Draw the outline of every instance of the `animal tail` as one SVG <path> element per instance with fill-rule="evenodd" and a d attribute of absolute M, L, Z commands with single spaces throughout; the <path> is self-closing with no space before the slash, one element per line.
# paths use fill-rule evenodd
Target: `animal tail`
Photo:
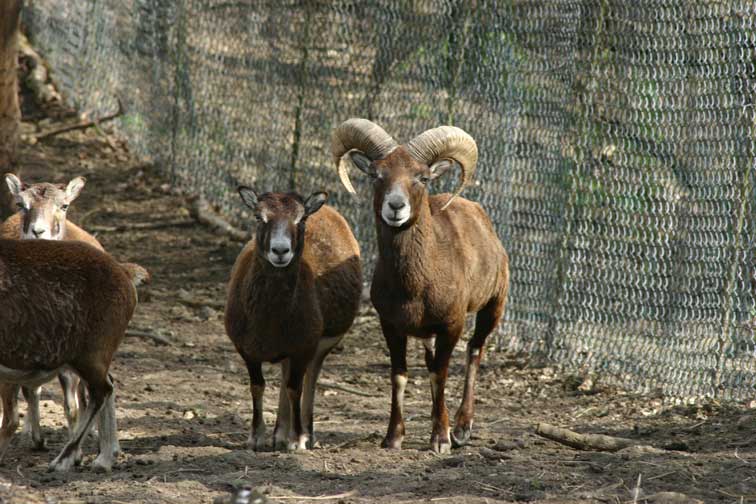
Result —
<path fill-rule="evenodd" d="M 127 273 L 131 280 L 134 287 L 138 287 L 142 285 L 146 285 L 151 283 L 151 275 L 146 269 L 139 265 L 135 263 L 121 263 L 121 265 Z"/>

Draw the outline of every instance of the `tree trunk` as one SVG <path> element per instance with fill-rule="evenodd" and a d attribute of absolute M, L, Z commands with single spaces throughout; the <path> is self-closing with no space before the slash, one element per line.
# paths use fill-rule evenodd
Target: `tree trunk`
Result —
<path fill-rule="evenodd" d="M 18 34 L 20 14 L 23 0 L 0 0 L 0 175 L 11 170 L 14 163 L 19 131 L 20 112 L 18 96 L 17 71 L 18 55 Z M 0 222 L 13 212 L 13 205 L 5 183 L 0 180 Z"/>

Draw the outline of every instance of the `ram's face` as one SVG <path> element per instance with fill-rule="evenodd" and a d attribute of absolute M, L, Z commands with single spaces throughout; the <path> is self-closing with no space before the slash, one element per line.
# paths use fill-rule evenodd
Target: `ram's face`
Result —
<path fill-rule="evenodd" d="M 397 149 L 384 159 L 373 161 L 371 168 L 371 176 L 374 180 L 374 208 L 377 216 L 388 226 L 396 228 L 411 226 L 417 218 L 417 212 L 427 196 L 427 185 L 431 178 L 429 167 L 415 160 L 403 149 Z"/>

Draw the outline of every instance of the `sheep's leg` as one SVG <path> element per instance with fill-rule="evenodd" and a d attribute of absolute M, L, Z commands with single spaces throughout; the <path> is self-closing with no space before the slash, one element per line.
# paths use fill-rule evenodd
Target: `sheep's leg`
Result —
<path fill-rule="evenodd" d="M 247 444 L 250 449 L 257 450 L 264 448 L 266 426 L 263 417 L 263 399 L 265 387 L 265 381 L 263 376 L 261 363 L 248 361 L 246 363 L 248 372 L 250 377 L 250 389 L 253 405 L 253 416 L 251 432 L 248 439 Z"/>
<path fill-rule="evenodd" d="M 288 397 L 290 416 L 292 425 L 289 434 L 288 450 L 306 450 L 308 437 L 304 431 L 302 419 L 301 402 L 304 376 L 311 359 L 311 355 L 304 359 L 301 355 L 291 359 L 289 376 L 286 385 L 286 390 Z"/>
<path fill-rule="evenodd" d="M 77 422 L 79 417 L 79 394 L 78 390 L 81 380 L 73 372 L 65 370 L 59 373 L 58 377 L 63 393 L 63 397 L 64 411 L 68 425 L 69 437 L 73 434 Z"/>
<path fill-rule="evenodd" d="M 391 411 L 387 434 L 381 445 L 383 448 L 394 449 L 401 449 L 405 431 L 405 427 L 403 417 L 405 388 L 407 383 L 407 367 L 406 358 L 407 336 L 398 331 L 382 319 L 381 324 L 385 340 L 390 351 L 392 390 Z"/>
<path fill-rule="evenodd" d="M 0 399 L 2 402 L 2 423 L 0 423 L 0 462 L 1 462 L 10 444 L 12 437 L 18 428 L 19 424 L 19 420 L 17 399 L 20 386 L 12 383 L 0 383 Z"/>
<path fill-rule="evenodd" d="M 308 366 L 304 381 L 304 389 L 302 403 L 302 416 L 308 438 L 308 448 L 313 448 L 315 443 L 314 432 L 314 404 L 317 381 L 324 361 L 327 356 L 343 337 L 341 336 L 324 339 L 319 342 L 316 354 L 309 366 Z"/>
<path fill-rule="evenodd" d="M 32 445 L 34 450 L 46 450 L 46 442 L 42 435 L 40 420 L 40 399 L 41 387 L 36 387 L 22 386 L 21 389 L 28 406 L 27 417 L 25 423 L 25 429 L 28 428 L 32 439 Z"/>
<path fill-rule="evenodd" d="M 452 433 L 452 440 L 454 447 L 465 446 L 470 440 L 474 414 L 474 392 L 477 374 L 484 352 L 486 340 L 497 325 L 503 315 L 505 300 L 497 298 L 489 302 L 482 310 L 477 313 L 474 333 L 467 346 L 466 373 L 462 401 L 455 417 L 455 427 Z"/>
<path fill-rule="evenodd" d="M 113 389 L 106 399 L 104 404 L 100 411 L 98 418 L 99 442 L 99 453 L 93 464 L 94 471 L 110 472 L 120 450 L 117 434 L 117 424 L 115 406 L 115 390 Z M 112 376 L 107 378 L 111 384 L 113 383 Z"/>
<path fill-rule="evenodd" d="M 76 454 L 80 447 L 82 441 L 86 435 L 97 415 L 113 391 L 113 386 L 105 370 L 88 370 L 79 374 L 87 382 L 89 394 L 89 401 L 86 409 L 77 424 L 73 435 L 57 457 L 52 461 L 49 467 L 49 471 L 67 471 L 74 465 Z M 102 465 L 97 468 L 109 471 L 110 467 Z M 101 432 L 101 437 L 105 436 Z"/>
<path fill-rule="evenodd" d="M 281 374 L 279 392 L 279 400 L 275 428 L 274 427 L 273 446 L 274 449 L 285 449 L 288 445 L 288 438 L 291 427 L 290 405 L 286 388 L 289 379 L 290 371 L 290 362 L 288 358 L 281 362 Z"/>
<path fill-rule="evenodd" d="M 449 361 L 454 347 L 462 333 L 462 325 L 457 328 L 451 328 L 438 334 L 435 340 L 435 349 L 432 366 L 430 370 L 430 380 L 432 400 L 432 425 L 431 448 L 435 453 L 447 453 L 451 451 L 450 431 L 448 413 L 445 401 L 445 386 L 448 373 Z"/>

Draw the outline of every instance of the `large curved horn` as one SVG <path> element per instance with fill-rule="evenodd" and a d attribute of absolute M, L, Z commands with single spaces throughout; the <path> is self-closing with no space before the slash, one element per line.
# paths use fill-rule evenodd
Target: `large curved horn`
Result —
<path fill-rule="evenodd" d="M 478 157 L 478 149 L 475 141 L 471 136 L 461 129 L 453 126 L 442 126 L 425 131 L 406 144 L 407 151 L 417 160 L 430 166 L 434 163 L 446 159 L 456 161 L 460 166 L 462 170 L 461 182 L 459 186 L 440 210 L 446 209 L 453 199 L 461 193 L 464 188 L 472 178 L 475 170 Z"/>
<path fill-rule="evenodd" d="M 355 193 L 348 174 L 348 170 L 351 160 L 344 159 L 346 154 L 355 150 L 362 152 L 371 160 L 384 158 L 398 146 L 395 140 L 382 128 L 369 120 L 358 118 L 353 118 L 344 122 L 333 131 L 331 149 L 334 163 L 336 164 L 341 182 L 349 192 Z"/>

